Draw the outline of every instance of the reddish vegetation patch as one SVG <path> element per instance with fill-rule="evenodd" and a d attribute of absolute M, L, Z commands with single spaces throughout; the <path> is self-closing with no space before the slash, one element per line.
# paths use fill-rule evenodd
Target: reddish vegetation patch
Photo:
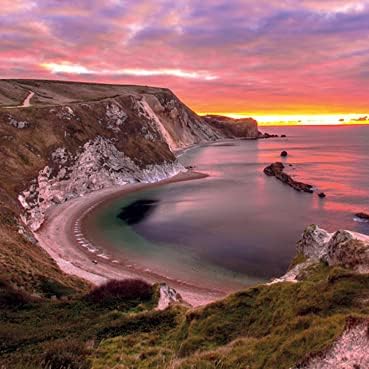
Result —
<path fill-rule="evenodd" d="M 104 304 L 111 303 L 117 301 L 131 301 L 133 300 L 148 301 L 152 298 L 153 292 L 152 286 L 146 282 L 142 280 L 138 279 L 127 279 L 125 280 L 112 280 L 92 290 L 87 296 L 87 300 L 94 303 L 100 303 Z"/>

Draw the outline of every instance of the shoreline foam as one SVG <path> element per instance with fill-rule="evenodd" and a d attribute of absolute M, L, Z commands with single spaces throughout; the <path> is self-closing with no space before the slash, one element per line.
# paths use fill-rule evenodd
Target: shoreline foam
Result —
<path fill-rule="evenodd" d="M 106 251 L 97 247 L 89 242 L 84 236 L 80 227 L 82 219 L 96 207 L 109 200 L 144 189 L 160 186 L 165 184 L 205 178 L 206 174 L 189 171 L 153 184 L 136 184 L 121 186 L 116 186 L 70 200 L 52 209 L 48 212 L 46 220 L 40 229 L 35 234 L 40 245 L 56 262 L 65 273 L 72 274 L 89 281 L 94 284 L 100 284 L 110 279 L 141 278 L 149 282 L 167 282 L 179 292 L 185 301 L 194 306 L 204 305 L 225 296 L 224 292 L 194 286 L 168 277 L 155 274 L 149 269 L 141 270 L 133 265 L 110 258 Z"/>

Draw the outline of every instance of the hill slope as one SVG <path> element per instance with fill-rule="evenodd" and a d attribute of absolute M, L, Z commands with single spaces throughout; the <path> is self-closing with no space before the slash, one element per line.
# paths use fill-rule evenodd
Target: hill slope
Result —
<path fill-rule="evenodd" d="M 49 81 L 21 80 L 0 80 L 0 159 L 3 167 L 0 173 L 0 261 L 0 273 L 15 286 L 43 294 L 41 281 L 45 277 L 74 286 L 76 281 L 61 274 L 55 265 L 37 245 L 30 230 L 37 230 L 43 222 L 48 209 L 73 197 L 116 184 L 143 182 L 153 182 L 172 176 L 185 169 L 176 160 L 174 151 L 188 146 L 237 136 L 208 123 L 183 104 L 170 90 L 144 86 L 128 86 Z M 258 137 L 257 123 L 252 120 L 244 124 L 245 129 L 239 136 Z"/>
<path fill-rule="evenodd" d="M 142 282 L 133 291 L 128 288 L 133 283 L 121 282 L 120 289 L 99 288 L 92 293 L 81 297 L 73 297 L 66 301 L 33 301 L 15 294 L 0 295 L 0 362 L 4 369 L 89 369 L 114 369 L 118 368 L 153 369 L 336 369 L 368 368 L 369 364 L 368 344 L 369 312 L 369 275 L 352 270 L 368 264 L 369 237 L 364 240 L 360 235 L 339 231 L 332 235 L 312 225 L 305 232 L 298 244 L 299 253 L 286 276 L 294 274 L 296 278 L 294 282 L 279 281 L 246 289 L 202 308 L 192 309 L 182 305 L 173 305 L 163 311 L 155 309 L 158 299 L 158 286 L 142 288 Z M 349 253 L 341 253 L 347 245 Z"/>

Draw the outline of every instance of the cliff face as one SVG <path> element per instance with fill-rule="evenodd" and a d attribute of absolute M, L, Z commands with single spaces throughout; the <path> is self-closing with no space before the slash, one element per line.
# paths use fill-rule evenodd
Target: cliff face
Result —
<path fill-rule="evenodd" d="M 256 138 L 260 136 L 260 132 L 258 130 L 258 125 L 256 120 L 252 118 L 235 119 L 228 117 L 216 115 L 208 115 L 204 116 L 204 120 L 211 126 L 227 135 L 228 137 L 239 138 Z"/>
<path fill-rule="evenodd" d="M 213 125 L 190 110 L 170 90 L 143 86 L 128 86 L 21 80 L 0 81 L 0 158 L 2 165 L 0 176 L 0 206 L 13 214 L 16 223 L 23 227 L 22 222 L 32 230 L 37 230 L 41 225 L 49 208 L 77 196 L 113 185 L 121 185 L 137 182 L 153 182 L 172 176 L 186 169 L 176 161 L 174 151 L 195 144 L 233 137 L 229 129 Z M 254 123 L 252 130 L 244 129 L 245 137 L 255 136 Z M 250 124 L 245 122 L 245 128 Z"/>

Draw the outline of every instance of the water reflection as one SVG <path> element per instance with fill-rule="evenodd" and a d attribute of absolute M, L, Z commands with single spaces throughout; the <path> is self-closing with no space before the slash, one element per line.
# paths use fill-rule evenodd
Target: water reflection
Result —
<path fill-rule="evenodd" d="M 202 270 L 212 270 L 211 278 L 219 279 L 229 272 L 228 279 L 251 281 L 245 277 L 268 278 L 282 274 L 287 268 L 295 253 L 296 243 L 304 228 L 311 223 L 319 224 L 330 232 L 343 228 L 369 234 L 369 224 L 354 221 L 354 214 L 361 211 L 369 213 L 369 168 L 367 164 L 369 160 L 369 127 L 331 128 L 283 128 L 282 132 L 288 135 L 287 139 L 274 139 L 258 141 L 239 141 L 235 146 L 217 145 L 190 150 L 181 157 L 182 164 L 195 166 L 198 171 L 207 173 L 211 176 L 201 180 L 171 184 L 152 190 L 135 194 L 122 216 L 140 238 L 140 242 L 149 242 L 140 248 L 142 256 L 147 248 L 151 264 L 155 253 L 159 269 L 167 268 L 169 274 L 181 274 L 196 281 Z M 297 180 L 311 184 L 328 195 L 326 199 L 319 199 L 316 194 L 298 193 L 278 181 L 263 174 L 263 168 L 273 162 L 281 160 L 279 153 L 286 149 L 290 155 L 284 160 L 292 176 Z M 109 238 L 117 237 L 117 247 L 122 245 L 125 234 L 118 232 Z M 108 238 L 113 225 L 102 230 Z M 168 255 L 163 266 L 163 253 Z M 136 248 L 132 246 L 132 252 L 136 252 Z"/>

